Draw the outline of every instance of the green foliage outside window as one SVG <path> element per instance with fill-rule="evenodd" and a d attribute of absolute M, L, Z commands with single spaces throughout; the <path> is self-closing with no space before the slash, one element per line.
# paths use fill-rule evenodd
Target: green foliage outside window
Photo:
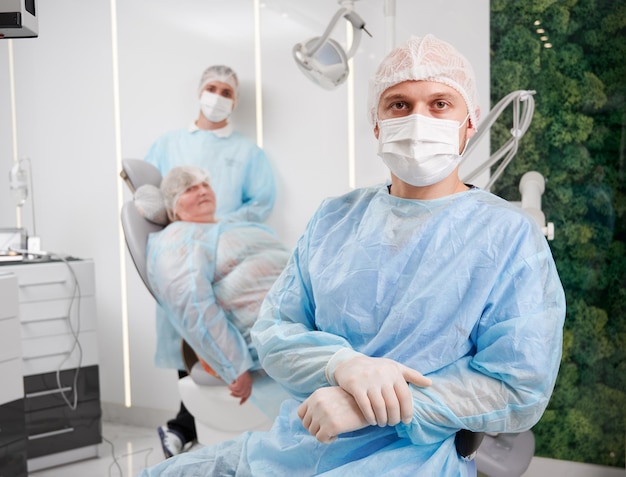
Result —
<path fill-rule="evenodd" d="M 536 439 L 536 455 L 553 458 L 621 467 L 625 465 L 626 405 L 626 13 L 626 2 L 611 0 L 491 0 L 491 99 L 493 104 L 510 92 L 518 89 L 535 90 L 535 113 L 530 129 L 522 140 L 516 157 L 492 191 L 509 200 L 519 200 L 518 182 L 525 171 L 537 170 L 548 180 L 542 204 L 547 220 L 555 224 L 555 238 L 550 244 L 566 293 L 568 307 L 564 333 L 563 358 L 554 394 L 542 419 L 533 429 Z M 494 151 L 510 137 L 510 119 L 503 119 L 492 127 L 491 140 Z"/>

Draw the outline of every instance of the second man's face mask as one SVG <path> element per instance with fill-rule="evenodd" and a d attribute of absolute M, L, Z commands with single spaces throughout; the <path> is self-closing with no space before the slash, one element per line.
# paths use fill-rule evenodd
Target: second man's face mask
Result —
<path fill-rule="evenodd" d="M 211 92 L 203 91 L 200 98 L 200 104 L 202 113 L 209 121 L 216 122 L 220 122 L 229 117 L 232 111 L 233 104 L 233 100 Z"/>
<path fill-rule="evenodd" d="M 459 150 L 459 130 L 462 125 L 458 121 L 452 120 L 436 119 L 417 114 L 403 117 L 383 120 L 379 121 L 379 141 L 378 154 L 393 174 L 403 181 L 414 186 L 426 186 L 434 184 L 446 178 L 460 163 L 461 157 Z"/>

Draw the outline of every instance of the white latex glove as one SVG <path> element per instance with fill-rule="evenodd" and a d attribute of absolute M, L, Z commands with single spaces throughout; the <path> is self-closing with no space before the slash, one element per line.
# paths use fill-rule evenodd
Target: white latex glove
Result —
<path fill-rule="evenodd" d="M 327 444 L 333 442 L 339 434 L 354 431 L 369 426 L 362 414 L 353 396 L 338 386 L 319 388 L 301 404 L 297 411 L 304 427 L 322 443 Z"/>
<path fill-rule="evenodd" d="M 334 379 L 338 385 L 353 396 L 363 415 L 369 424 L 383 427 L 387 425 L 395 426 L 401 421 L 407 424 L 412 421 L 413 407 L 412 395 L 407 382 L 418 386 L 425 387 L 431 385 L 431 380 L 423 376 L 419 372 L 388 358 L 374 358 L 359 354 L 336 365 L 334 369 Z"/>

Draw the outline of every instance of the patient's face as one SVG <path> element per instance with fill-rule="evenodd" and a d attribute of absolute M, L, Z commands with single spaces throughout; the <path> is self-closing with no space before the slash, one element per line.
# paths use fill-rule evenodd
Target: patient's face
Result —
<path fill-rule="evenodd" d="M 176 215 L 179 220 L 184 221 L 204 223 L 211 223 L 216 221 L 214 216 L 216 208 L 216 204 L 215 195 L 213 190 L 208 183 L 201 183 L 190 187 L 179 197 L 176 203 Z"/>

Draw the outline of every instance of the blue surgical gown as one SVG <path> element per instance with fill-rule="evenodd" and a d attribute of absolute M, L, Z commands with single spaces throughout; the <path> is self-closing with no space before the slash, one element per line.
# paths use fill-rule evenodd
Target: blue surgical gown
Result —
<path fill-rule="evenodd" d="M 211 185 L 215 192 L 217 206 L 216 215 L 221 221 L 240 222 L 264 222 L 273 208 L 275 197 L 275 182 L 271 165 L 264 151 L 248 138 L 235 131 L 227 136 L 218 136 L 212 131 L 196 129 L 180 129 L 161 136 L 151 147 L 144 160 L 156 166 L 163 176 L 176 165 L 192 165 L 206 169 L 210 175 Z"/>
<path fill-rule="evenodd" d="M 237 469 L 237 476 L 291 475 L 306 476 L 468 476 L 468 466 L 455 452 L 454 437 L 457 430 L 516 432 L 531 428 L 544 412 L 555 383 L 561 355 L 565 297 L 548 244 L 535 222 L 520 209 L 487 192 L 476 189 L 429 201 L 409 200 L 391 196 L 385 186 L 353 191 L 345 196 L 325 201 L 310 221 L 288 265 L 266 297 L 252 334 L 263 368 L 295 398 L 284 402 L 271 430 L 266 433 L 248 433 L 220 445 L 177 456 L 145 472 L 142 476 L 225 475 L 228 469 Z M 340 351 L 344 355 L 359 353 L 375 357 L 388 357 L 413 368 L 433 379 L 430 388 L 411 387 L 414 401 L 413 422 L 380 428 L 373 426 L 342 435 L 330 445 L 321 444 L 303 428 L 296 412 L 299 403 L 319 387 L 329 386 L 326 369 L 333 356 Z"/>
<path fill-rule="evenodd" d="M 184 369 L 181 353 L 182 338 L 229 384 L 245 371 L 260 369 L 257 353 L 250 341 L 250 330 L 257 318 L 260 306 L 266 294 L 287 263 L 290 253 L 267 226 L 254 223 L 221 223 L 209 224 L 178 221 L 170 224 L 161 231 L 150 235 L 147 248 L 147 271 L 150 285 L 166 313 L 157 317 L 157 340 L 156 361 L 158 366 Z"/>

